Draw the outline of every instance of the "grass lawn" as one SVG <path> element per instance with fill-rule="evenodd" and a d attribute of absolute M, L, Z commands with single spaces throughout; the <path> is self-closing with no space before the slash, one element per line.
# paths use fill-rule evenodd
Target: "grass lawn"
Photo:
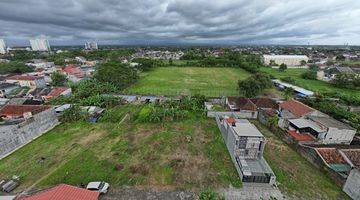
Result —
<path fill-rule="evenodd" d="M 178 188 L 189 189 L 196 192 L 208 187 L 221 188 L 230 186 L 240 187 L 241 183 L 214 120 L 193 114 L 189 119 L 178 122 L 169 122 L 156 124 L 150 123 L 139 123 L 134 120 L 134 113 L 138 112 L 139 106 L 124 106 L 115 110 L 121 117 L 128 116 L 124 121 L 118 120 L 112 123 L 104 122 L 93 124 L 85 122 L 78 122 L 60 125 L 4 159 L 0 161 L 0 177 L 8 178 L 14 175 L 19 175 L 21 179 L 21 185 L 15 190 L 19 191 L 35 184 L 35 188 L 43 188 L 62 183 L 77 185 L 91 181 L 101 180 L 109 182 L 113 186 L 129 185 L 142 188 L 165 189 L 173 189 Z"/>
<path fill-rule="evenodd" d="M 277 69 L 273 69 L 269 67 L 263 67 L 259 70 L 266 72 L 272 75 L 277 78 L 290 77 L 291 77 L 296 81 L 296 85 L 315 92 L 324 92 L 328 91 L 332 92 L 336 92 L 351 96 L 356 96 L 360 99 L 360 91 L 356 90 L 341 88 L 336 87 L 326 82 L 318 80 L 308 80 L 301 78 L 301 74 L 307 70 L 308 69 L 288 69 L 284 72 L 281 72 Z"/>
<path fill-rule="evenodd" d="M 238 95 L 239 93 L 237 90 L 238 86 L 237 85 L 238 80 L 245 79 L 251 75 L 249 73 L 239 68 L 211 68 L 189 67 L 159 67 L 161 68 L 156 68 L 152 71 L 143 74 L 139 81 L 128 89 L 126 92 L 130 94 L 146 94 L 169 95 L 189 95 L 200 94 L 208 96 L 221 96 Z"/>
<path fill-rule="evenodd" d="M 331 179 L 307 161 L 295 151 L 277 137 L 264 126 L 257 122 L 253 122 L 265 136 L 267 140 L 265 148 L 264 156 L 276 175 L 280 190 L 285 193 L 285 194 L 303 199 L 348 199 L 347 195 L 338 187 L 333 183 Z"/>

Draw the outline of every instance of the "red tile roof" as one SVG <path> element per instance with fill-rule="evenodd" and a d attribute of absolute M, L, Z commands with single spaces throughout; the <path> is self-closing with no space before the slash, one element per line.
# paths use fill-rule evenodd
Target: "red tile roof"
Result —
<path fill-rule="evenodd" d="M 34 76 L 26 75 L 22 76 L 24 75 L 13 75 L 15 76 L 7 77 L 6 80 L 23 80 L 32 81 L 43 78 L 43 77 Z"/>
<path fill-rule="evenodd" d="M 97 200 L 99 197 L 100 192 L 92 191 L 88 190 L 69 185 L 63 184 L 61 184 L 57 186 L 41 192 L 33 194 L 34 195 L 18 197 L 17 200 Z"/>
<path fill-rule="evenodd" d="M 280 108 L 283 109 L 290 111 L 295 117 L 301 117 L 313 111 L 314 111 L 314 109 L 298 101 L 292 99 L 284 102 L 279 105 Z"/>
<path fill-rule="evenodd" d="M 261 109 L 270 116 L 272 117 L 277 115 L 278 114 L 275 109 Z"/>
<path fill-rule="evenodd" d="M 347 164 L 346 160 L 343 157 L 340 153 L 336 148 L 316 148 L 316 149 L 324 160 L 325 160 L 326 163 L 331 164 Z"/>
<path fill-rule="evenodd" d="M 18 117 L 23 116 L 24 113 L 31 112 L 32 114 L 36 114 L 51 108 L 51 106 L 35 105 L 15 105 L 7 104 L 9 105 L 5 105 L 0 111 L 0 116 L 14 117 Z"/>
<path fill-rule="evenodd" d="M 64 87 L 56 87 L 52 89 L 50 93 L 45 96 L 59 97 L 58 96 L 62 93 L 68 89 L 70 88 Z"/>
<path fill-rule="evenodd" d="M 352 163 L 353 165 L 354 163 L 355 167 L 360 168 L 360 149 L 343 149 L 345 150 L 341 150 Z"/>
<path fill-rule="evenodd" d="M 247 110 L 256 111 L 257 109 L 256 105 L 247 98 L 241 97 L 228 97 L 228 100 L 229 104 L 235 105 L 238 110 Z"/>
<path fill-rule="evenodd" d="M 269 98 L 251 98 L 250 100 L 259 108 L 267 108 L 278 109 L 279 106 L 278 105 L 275 101 Z"/>
<path fill-rule="evenodd" d="M 226 119 L 227 123 L 231 124 L 236 122 L 234 118 L 228 118 Z"/>
<path fill-rule="evenodd" d="M 308 134 L 298 133 L 295 131 L 288 131 L 289 135 L 293 137 L 296 141 L 312 141 L 315 139 L 310 135 Z"/>
<path fill-rule="evenodd" d="M 67 74 L 72 75 L 73 75 L 79 78 L 85 77 L 84 76 L 84 72 L 79 69 L 79 68 L 74 65 L 67 65 L 66 67 L 61 70 Z"/>

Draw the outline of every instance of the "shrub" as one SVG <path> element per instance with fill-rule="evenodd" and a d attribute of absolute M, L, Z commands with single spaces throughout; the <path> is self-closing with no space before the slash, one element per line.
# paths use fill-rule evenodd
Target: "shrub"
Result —
<path fill-rule="evenodd" d="M 292 84 L 296 84 L 295 78 L 294 80 L 292 77 L 286 76 L 288 77 L 284 77 L 280 78 L 281 81 L 286 82 Z"/>
<path fill-rule="evenodd" d="M 72 107 L 64 111 L 60 117 L 60 121 L 63 122 L 72 122 L 81 120 L 86 119 L 87 115 L 87 114 L 82 113 L 81 108 L 77 105 L 73 105 Z"/>
<path fill-rule="evenodd" d="M 283 72 L 287 69 L 287 65 L 283 63 L 279 66 L 279 71 Z"/>
<path fill-rule="evenodd" d="M 317 75 L 316 71 L 309 70 L 307 71 L 302 74 L 301 75 L 302 78 L 305 79 L 311 80 L 315 80 L 317 79 Z"/>
<path fill-rule="evenodd" d="M 221 196 L 212 189 L 208 188 L 210 189 L 207 189 L 201 192 L 199 196 L 199 200 L 220 200 L 225 199 L 225 198 Z"/>

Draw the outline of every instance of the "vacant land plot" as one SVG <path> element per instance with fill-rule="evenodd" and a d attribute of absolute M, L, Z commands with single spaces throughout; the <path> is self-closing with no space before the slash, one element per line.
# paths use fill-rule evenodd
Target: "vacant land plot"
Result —
<path fill-rule="evenodd" d="M 264 155 L 266 159 L 276 175 L 280 190 L 289 196 L 292 196 L 303 199 L 348 199 L 347 195 L 343 193 L 341 189 L 334 184 L 331 179 L 313 166 L 291 148 L 258 122 L 254 122 L 267 139 L 267 142 Z"/>
<path fill-rule="evenodd" d="M 162 67 L 143 74 L 139 82 L 134 85 L 127 90 L 128 93 L 137 94 L 146 94 L 169 95 L 189 95 L 200 94 L 208 96 L 221 96 L 238 95 L 239 93 L 237 90 L 238 86 L 237 85 L 238 80 L 245 79 L 251 75 L 249 73 L 239 68 L 212 68 L 190 67 Z"/>
<path fill-rule="evenodd" d="M 341 88 L 336 87 L 329 83 L 323 81 L 317 80 L 309 80 L 301 78 L 301 74 L 307 70 L 308 69 L 288 69 L 284 72 L 280 72 L 278 69 L 274 69 L 267 67 L 263 67 L 260 71 L 266 72 L 272 75 L 277 78 L 289 77 L 293 78 L 296 82 L 296 85 L 315 92 L 336 92 L 341 93 L 345 95 L 354 96 L 354 95 L 360 98 L 360 91 L 356 90 Z"/>
<path fill-rule="evenodd" d="M 142 188 L 165 189 L 181 188 L 197 191 L 207 187 L 222 188 L 230 186 L 240 187 L 241 183 L 238 178 L 236 170 L 227 151 L 217 127 L 213 120 L 195 114 L 188 119 L 180 122 L 169 122 L 156 124 L 135 122 L 135 116 L 139 108 L 134 106 L 125 106 L 116 109 L 118 121 L 95 123 L 79 122 L 61 125 L 17 151 L 8 157 L 0 161 L 0 178 L 7 178 L 17 174 L 21 179 L 21 184 L 17 191 L 27 188 L 32 185 L 36 188 L 43 188 L 62 183 L 77 185 L 91 181 L 101 180 L 109 182 L 113 186 L 129 185 Z"/>

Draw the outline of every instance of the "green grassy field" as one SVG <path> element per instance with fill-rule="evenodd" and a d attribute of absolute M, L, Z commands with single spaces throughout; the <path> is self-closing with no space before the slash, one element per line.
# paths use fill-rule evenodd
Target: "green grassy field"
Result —
<path fill-rule="evenodd" d="M 200 94 L 208 96 L 221 96 L 238 95 L 237 86 L 238 80 L 245 79 L 251 75 L 247 72 L 238 68 L 211 68 L 189 67 L 160 67 L 162 68 L 157 68 L 152 71 L 142 74 L 142 76 L 138 82 L 129 88 L 126 92 L 130 94 L 146 94 L 169 95 L 189 95 Z"/>
<path fill-rule="evenodd" d="M 303 199 L 349 199 L 346 194 L 342 192 L 341 188 L 336 186 L 330 178 L 316 168 L 304 158 L 277 137 L 264 126 L 257 121 L 253 121 L 258 128 L 263 133 L 267 140 L 264 156 L 276 175 L 280 190 L 286 194 L 293 197 Z"/>
<path fill-rule="evenodd" d="M 290 77 L 291 77 L 296 81 L 296 85 L 315 92 L 336 92 L 352 96 L 354 95 L 360 98 L 360 91 L 351 89 L 339 88 L 334 86 L 329 83 L 323 81 L 317 80 L 308 80 L 301 78 L 301 74 L 307 70 L 308 69 L 288 69 L 284 72 L 280 72 L 278 69 L 274 69 L 267 67 L 263 67 L 259 70 L 266 72 L 272 75 L 277 78 Z"/>
<path fill-rule="evenodd" d="M 201 116 L 193 115 L 189 119 L 178 122 L 169 122 L 157 124 L 147 123 L 138 123 L 134 121 L 134 115 L 140 106 L 124 106 L 116 110 L 119 119 L 128 116 L 125 120 L 118 120 L 112 123 L 104 122 L 93 124 L 85 122 L 79 122 L 60 125 L 4 159 L 0 161 L 0 177 L 7 178 L 17 174 L 21 179 L 21 185 L 16 189 L 19 191 L 33 185 L 37 188 L 43 188 L 62 183 L 77 185 L 91 181 L 103 180 L 109 182 L 113 187 L 125 185 L 156 189 L 171 189 L 180 188 L 198 191 L 208 187 L 221 188 L 230 186 L 241 187 L 241 182 L 238 178 L 236 170 L 227 151 L 217 127 L 213 120 Z"/>

